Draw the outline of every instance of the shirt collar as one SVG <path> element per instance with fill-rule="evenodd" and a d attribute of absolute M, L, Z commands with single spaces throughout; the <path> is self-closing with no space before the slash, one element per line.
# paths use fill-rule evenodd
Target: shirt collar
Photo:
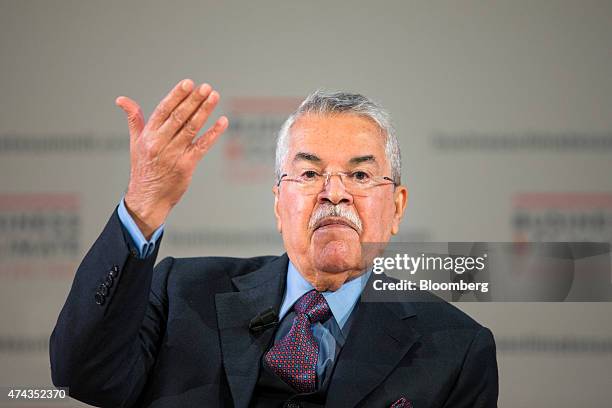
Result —
<path fill-rule="evenodd" d="M 357 302 L 371 272 L 369 271 L 359 277 L 343 284 L 336 292 L 328 291 L 322 292 L 338 325 L 342 329 L 355 305 Z M 289 261 L 287 272 L 286 286 L 285 295 L 281 306 L 279 320 L 283 318 L 289 311 L 297 300 L 303 295 L 314 288 L 299 272 L 295 267 L 291 261 Z"/>

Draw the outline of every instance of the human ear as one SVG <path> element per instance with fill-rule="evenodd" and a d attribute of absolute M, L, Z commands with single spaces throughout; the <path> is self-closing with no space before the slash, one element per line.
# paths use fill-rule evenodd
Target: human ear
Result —
<path fill-rule="evenodd" d="M 282 226 L 280 214 L 279 209 L 279 196 L 280 192 L 279 190 L 279 186 L 275 185 L 272 189 L 272 191 L 274 195 L 274 212 L 276 220 L 277 227 L 277 231 L 282 234 Z"/>
<path fill-rule="evenodd" d="M 392 225 L 391 234 L 396 235 L 399 231 L 400 224 L 407 204 L 408 195 L 408 191 L 406 187 L 402 185 L 400 185 L 395 188 L 394 195 L 395 210 L 393 218 Z"/>

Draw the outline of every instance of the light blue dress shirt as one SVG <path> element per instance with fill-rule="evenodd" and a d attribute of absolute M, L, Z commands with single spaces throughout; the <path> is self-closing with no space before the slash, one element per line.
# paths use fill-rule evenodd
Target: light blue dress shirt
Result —
<path fill-rule="evenodd" d="M 328 291 L 322 292 L 340 329 L 342 329 L 347 321 L 360 295 L 369 275 L 365 274 L 358 278 L 351 280 L 343 285 L 336 292 Z M 291 260 L 288 265 L 285 294 L 281 306 L 278 319 L 282 319 L 293 306 L 296 301 L 306 293 L 315 288 L 297 271 Z"/>
<path fill-rule="evenodd" d="M 359 277 L 344 284 L 336 292 L 328 291 L 322 292 L 332 312 L 332 317 L 324 322 L 316 322 L 312 328 L 313 334 L 319 345 L 319 353 L 316 370 L 318 387 L 324 382 L 326 376 L 330 374 L 339 351 L 346 341 L 346 336 L 350 328 L 348 322 L 352 312 L 370 275 L 371 270 Z M 298 271 L 293 264 L 289 261 L 287 272 L 286 287 L 279 314 L 279 327 L 275 335 L 275 343 L 281 340 L 291 328 L 295 314 L 292 308 L 296 301 L 302 296 L 314 288 Z M 164 225 L 160 226 L 153 234 L 151 240 L 146 240 L 142 233 L 128 212 L 122 199 L 118 208 L 118 214 L 122 224 L 128 232 L 137 248 L 140 258 L 146 258 L 152 254 L 157 242 L 163 231 Z"/>
<path fill-rule="evenodd" d="M 138 252 L 139 258 L 144 259 L 152 254 L 159 238 L 163 232 L 164 224 L 162 224 L 159 228 L 155 230 L 150 240 L 146 240 L 146 239 L 133 219 L 127 211 L 124 200 L 122 199 L 118 207 L 118 215 L 122 224 L 128 232 Z"/>

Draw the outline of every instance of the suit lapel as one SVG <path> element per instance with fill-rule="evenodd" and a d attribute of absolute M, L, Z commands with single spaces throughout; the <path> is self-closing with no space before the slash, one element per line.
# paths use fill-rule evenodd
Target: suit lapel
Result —
<path fill-rule="evenodd" d="M 415 312 L 410 303 L 399 303 L 363 302 L 359 303 L 354 322 L 348 334 L 347 340 L 339 355 L 327 395 L 327 406 L 353 407 L 377 387 L 398 364 L 408 351 L 421 336 L 413 327 Z M 372 286 L 370 281 L 367 286 Z"/>
<path fill-rule="evenodd" d="M 262 355 L 267 348 L 274 332 L 274 327 L 267 329 L 260 333 L 254 334 L 249 331 L 249 322 L 254 316 L 271 306 L 278 314 L 284 291 L 288 261 L 287 255 L 285 254 L 258 270 L 248 274 L 236 277 L 232 281 L 239 292 L 215 294 L 215 301 L 221 345 L 223 363 L 235 407 L 247 407 L 251 398 L 259 374 L 260 360 Z"/>

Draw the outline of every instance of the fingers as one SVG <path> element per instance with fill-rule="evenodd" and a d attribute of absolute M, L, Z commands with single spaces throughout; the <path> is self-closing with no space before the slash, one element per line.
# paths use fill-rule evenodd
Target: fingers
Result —
<path fill-rule="evenodd" d="M 191 144 L 193 140 L 197 135 L 218 103 L 220 98 L 219 93 L 215 91 L 211 91 L 206 99 L 197 109 L 191 118 L 186 121 L 186 122 L 175 137 L 171 143 L 171 145 L 182 146 L 183 149 Z"/>
<path fill-rule="evenodd" d="M 158 105 L 152 114 L 147 124 L 147 128 L 153 130 L 158 130 L 175 109 L 191 92 L 194 84 L 192 80 L 186 79 L 179 82 L 164 98 Z"/>
<path fill-rule="evenodd" d="M 202 104 L 203 101 L 210 99 L 209 95 L 212 95 L 212 88 L 207 84 L 202 84 L 196 89 L 175 108 L 170 114 L 164 123 L 160 127 L 158 132 L 159 136 L 170 139 L 176 135 L 181 129 L 185 129 L 186 133 L 192 134 L 192 139 L 197 133 L 205 122 L 202 122 L 198 128 L 194 122 L 190 122 L 191 117 Z"/>
<path fill-rule="evenodd" d="M 136 139 L 141 133 L 144 127 L 144 117 L 141 109 L 139 105 L 133 100 L 125 96 L 121 96 L 116 99 L 115 104 L 121 108 L 126 113 L 127 117 L 130 136 L 132 139 Z"/>
<path fill-rule="evenodd" d="M 196 161 L 200 160 L 212 146 L 223 132 L 227 129 L 229 122 L 226 116 L 221 116 L 215 123 L 212 127 L 207 130 L 198 140 L 191 145 L 191 153 Z"/>

